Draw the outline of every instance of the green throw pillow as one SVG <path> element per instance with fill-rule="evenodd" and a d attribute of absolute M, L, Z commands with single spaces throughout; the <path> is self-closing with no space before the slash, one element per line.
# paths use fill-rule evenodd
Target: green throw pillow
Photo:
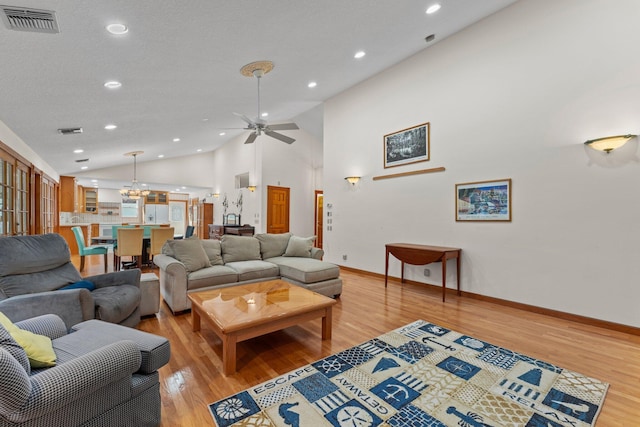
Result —
<path fill-rule="evenodd" d="M 245 236 L 223 235 L 221 243 L 222 253 L 224 263 L 239 261 L 256 260 L 260 260 L 261 258 L 259 241 L 255 237 L 249 236 Z"/>
<path fill-rule="evenodd" d="M 260 251 L 262 255 L 262 259 L 266 259 L 281 256 L 284 254 L 290 239 L 293 233 L 274 234 L 265 233 L 261 234 L 256 234 L 255 238 L 259 240 L 260 244 Z"/>
<path fill-rule="evenodd" d="M 175 258 L 184 264 L 187 271 L 190 272 L 196 271 L 210 266 L 209 259 L 198 238 L 187 238 L 189 239 L 173 240 L 169 240 L 168 242 Z"/>
<path fill-rule="evenodd" d="M 305 238 L 295 236 L 291 236 L 288 243 L 287 248 L 284 254 L 285 257 L 304 257 L 311 258 L 311 249 L 316 238 L 316 236 Z"/>
<path fill-rule="evenodd" d="M 51 339 L 47 336 L 35 334 L 29 331 L 23 330 L 14 325 L 3 313 L 0 313 L 0 323 L 20 346 L 24 348 L 32 368 L 41 368 L 55 366 L 56 362 L 56 356 L 52 344 Z"/>

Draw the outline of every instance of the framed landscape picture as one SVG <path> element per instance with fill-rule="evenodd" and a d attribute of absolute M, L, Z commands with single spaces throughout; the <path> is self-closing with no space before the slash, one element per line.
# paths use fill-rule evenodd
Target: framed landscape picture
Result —
<path fill-rule="evenodd" d="M 502 179 L 504 180 L 485 181 L 456 184 L 456 221 L 511 221 L 511 179 Z"/>
<path fill-rule="evenodd" d="M 393 133 L 385 135 L 383 139 L 384 157 L 384 168 L 399 166 L 429 160 L 430 154 L 430 123 L 425 123 Z"/>

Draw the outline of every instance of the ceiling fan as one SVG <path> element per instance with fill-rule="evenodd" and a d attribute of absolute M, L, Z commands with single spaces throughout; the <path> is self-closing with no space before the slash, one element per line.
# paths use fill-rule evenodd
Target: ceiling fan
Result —
<path fill-rule="evenodd" d="M 240 71 L 242 75 L 249 77 L 254 77 L 257 79 L 258 93 L 257 101 L 258 113 L 257 118 L 253 121 L 244 115 L 237 113 L 233 113 L 247 123 L 247 127 L 243 129 L 252 131 L 244 143 L 248 144 L 252 143 L 263 133 L 268 136 L 289 144 L 293 143 L 295 139 L 274 131 L 279 130 L 295 130 L 300 128 L 294 123 L 273 124 L 269 125 L 266 121 L 261 119 L 260 100 L 260 81 L 263 76 L 272 70 L 274 65 L 271 61 L 257 61 L 243 66 Z"/>

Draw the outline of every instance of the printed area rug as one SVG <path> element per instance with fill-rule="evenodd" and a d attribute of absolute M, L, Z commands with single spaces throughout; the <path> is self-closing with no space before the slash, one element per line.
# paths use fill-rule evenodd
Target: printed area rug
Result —
<path fill-rule="evenodd" d="M 208 405 L 217 426 L 279 426 L 286 427 L 309 426 L 455 426 L 470 427 L 493 426 L 561 427 L 581 427 L 594 425 L 609 384 L 424 321 L 420 320 L 406 326 Z"/>

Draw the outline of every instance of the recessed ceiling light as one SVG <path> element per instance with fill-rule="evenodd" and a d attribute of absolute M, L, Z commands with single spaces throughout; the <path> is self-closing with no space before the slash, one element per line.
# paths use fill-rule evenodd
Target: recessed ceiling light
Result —
<path fill-rule="evenodd" d="M 73 151 L 73 152 L 77 154 L 82 153 L 85 151 L 82 149 L 77 149 Z"/>
<path fill-rule="evenodd" d="M 109 130 L 113 130 L 117 128 L 117 125 L 113 124 L 109 124 L 105 126 L 104 129 Z"/>
<path fill-rule="evenodd" d="M 199 152 L 202 152 L 202 149 L 200 148 L 195 151 Z"/>
<path fill-rule="evenodd" d="M 144 187 L 145 187 L 148 185 L 145 183 L 140 184 Z"/>
<path fill-rule="evenodd" d="M 104 83 L 104 85 L 106 88 L 113 89 L 119 88 L 123 85 L 119 82 L 117 81 L 108 81 Z"/>
<path fill-rule="evenodd" d="M 441 7 L 441 5 L 437 3 L 436 3 L 427 8 L 426 13 L 427 14 L 432 14 L 438 11 Z"/>
<path fill-rule="evenodd" d="M 88 169 L 88 166 L 83 166 L 82 165 L 81 170 L 85 170 Z"/>
<path fill-rule="evenodd" d="M 96 179 L 92 179 L 91 181 L 92 183 L 96 183 L 99 181 Z"/>
<path fill-rule="evenodd" d="M 268 112 L 264 112 L 260 115 L 263 117 L 267 117 L 268 116 Z"/>
<path fill-rule="evenodd" d="M 202 121 L 205 122 L 209 120 L 208 118 L 203 118 Z"/>
<path fill-rule="evenodd" d="M 186 189 L 186 187 L 184 186 L 182 186 L 181 189 Z"/>
<path fill-rule="evenodd" d="M 365 56 L 367 54 L 363 51 L 359 51 L 355 53 L 354 58 L 359 59 Z"/>
<path fill-rule="evenodd" d="M 180 142 L 180 138 L 173 138 L 173 142 Z"/>
<path fill-rule="evenodd" d="M 115 24 L 110 24 L 106 26 L 107 32 L 108 30 L 111 34 L 118 35 L 126 34 L 128 32 L 128 28 L 126 25 L 119 23 L 113 23 Z"/>
<path fill-rule="evenodd" d="M 226 132 L 221 132 L 220 131 L 219 136 L 223 136 L 226 135 Z"/>
<path fill-rule="evenodd" d="M 164 156 L 165 155 L 162 154 L 158 155 L 158 158 L 164 158 Z"/>
<path fill-rule="evenodd" d="M 317 82 L 313 81 L 311 82 L 309 82 L 308 85 L 309 88 L 315 88 L 317 86 Z"/>

